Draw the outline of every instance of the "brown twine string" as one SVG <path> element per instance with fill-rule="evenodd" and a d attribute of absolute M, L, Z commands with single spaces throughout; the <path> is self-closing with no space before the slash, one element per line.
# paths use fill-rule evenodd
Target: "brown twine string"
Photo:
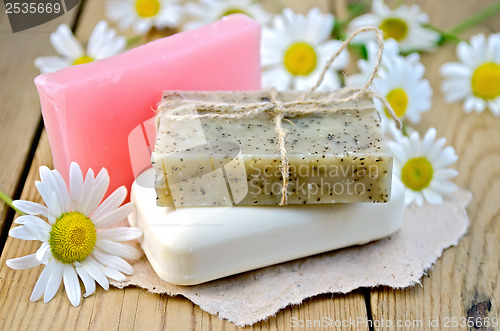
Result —
<path fill-rule="evenodd" d="M 349 108 L 338 106 L 365 96 L 379 99 L 389 114 L 395 120 L 397 128 L 401 128 L 401 122 L 386 99 L 374 92 L 368 90 L 376 75 L 381 64 L 383 48 L 383 38 L 381 32 L 373 27 L 364 27 L 357 30 L 346 39 L 338 50 L 327 61 L 315 85 L 296 100 L 285 102 L 279 100 L 276 89 L 270 89 L 270 100 L 256 103 L 242 104 L 216 103 L 188 100 L 186 103 L 195 105 L 197 110 L 206 114 L 178 114 L 172 113 L 172 105 L 179 106 L 181 102 L 174 100 L 163 101 L 158 108 L 158 115 L 162 114 L 166 117 L 173 120 L 201 119 L 208 118 L 233 119 L 258 116 L 262 114 L 272 114 L 278 138 L 278 146 L 281 158 L 282 190 L 281 206 L 287 205 L 287 190 L 289 179 L 289 163 L 285 143 L 288 132 L 282 127 L 282 122 L 287 117 L 292 117 L 314 113 L 329 112 L 336 112 L 342 110 L 349 110 Z M 316 99 L 310 98 L 311 94 L 320 86 L 329 68 L 334 61 L 348 45 L 354 37 L 361 33 L 370 31 L 376 34 L 379 48 L 374 69 L 360 90 L 344 88 L 349 92 L 346 97 L 337 98 L 335 91 L 322 98 Z M 156 116 L 158 122 L 160 116 Z"/>

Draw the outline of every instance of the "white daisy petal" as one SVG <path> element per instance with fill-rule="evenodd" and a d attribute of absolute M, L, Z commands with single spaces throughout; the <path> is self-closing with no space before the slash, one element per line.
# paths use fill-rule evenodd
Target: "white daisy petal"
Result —
<path fill-rule="evenodd" d="M 118 243 L 108 240 L 97 239 L 96 242 L 96 247 L 100 248 L 103 252 L 120 257 L 128 259 L 137 259 L 141 256 L 140 252 L 131 246 L 122 243 Z"/>
<path fill-rule="evenodd" d="M 31 295 L 30 297 L 30 301 L 34 302 L 40 299 L 43 295 L 45 291 L 47 283 L 49 279 L 53 272 L 56 262 L 56 261 L 52 259 L 48 263 L 43 270 L 38 279 L 35 285 Z"/>
<path fill-rule="evenodd" d="M 61 24 L 57 29 L 50 37 L 51 43 L 58 53 L 65 57 L 72 59 L 76 59 L 84 55 L 83 48 L 74 36 L 72 32 L 66 24 Z"/>
<path fill-rule="evenodd" d="M 26 221 L 31 219 L 32 220 L 38 220 L 43 221 L 42 219 L 36 216 L 30 215 L 24 215 L 17 217 L 14 221 L 14 223 L 19 224 L 20 224 L 24 225 Z"/>
<path fill-rule="evenodd" d="M 52 225 L 54 223 L 57 216 L 62 215 L 63 211 L 60 205 L 57 200 L 56 194 L 52 191 L 49 188 L 45 183 L 37 181 L 35 185 L 38 191 L 39 192 L 48 208 L 49 214 L 49 221 Z"/>
<path fill-rule="evenodd" d="M 127 241 L 136 239 L 142 236 L 143 234 L 142 230 L 138 228 L 132 227 L 123 227 L 119 228 L 114 228 L 97 231 L 97 239 L 117 241 Z"/>
<path fill-rule="evenodd" d="M 98 59 L 106 58 L 114 55 L 122 53 L 126 48 L 127 44 L 127 40 L 126 38 L 122 36 L 118 36 L 105 45 L 95 53 L 95 57 Z"/>
<path fill-rule="evenodd" d="M 124 205 L 111 212 L 93 220 L 96 227 L 97 228 L 109 227 L 110 226 L 125 219 L 133 210 L 133 203 L 128 203 Z"/>
<path fill-rule="evenodd" d="M 88 274 L 90 276 L 104 289 L 107 290 L 109 289 L 109 283 L 104 273 L 102 265 L 101 265 L 91 257 L 90 256 L 85 259 L 85 260 L 81 262 L 81 266 Z"/>
<path fill-rule="evenodd" d="M 147 33 L 153 26 L 153 22 L 148 20 L 137 20 L 139 21 L 135 21 L 133 25 L 134 31 L 136 33 L 142 35 Z"/>
<path fill-rule="evenodd" d="M 92 197 L 94 193 L 94 173 L 92 169 L 88 169 L 88 171 L 85 179 L 83 185 L 79 203 L 78 207 L 78 211 L 86 216 L 90 216 L 93 210 L 89 210 L 89 205 L 91 201 Z"/>
<path fill-rule="evenodd" d="M 98 51 L 98 49 L 103 45 L 100 45 L 100 40 L 103 36 L 108 28 L 108 23 L 104 20 L 100 20 L 95 26 L 89 38 L 89 40 L 87 46 L 87 52 L 90 56 L 95 57 L 95 56 Z"/>
<path fill-rule="evenodd" d="M 468 67 L 461 63 L 455 62 L 444 63 L 440 68 L 440 71 L 441 75 L 448 77 L 453 77 L 470 78 L 471 74 L 470 70 Z"/>
<path fill-rule="evenodd" d="M 35 217 L 27 219 L 24 223 L 24 227 L 25 226 L 36 236 L 38 240 L 43 241 L 48 241 L 49 239 L 49 232 L 51 231 L 51 227 L 48 223 L 38 218 Z"/>
<path fill-rule="evenodd" d="M 117 208 L 122 204 L 126 197 L 127 193 L 127 189 L 123 186 L 118 188 L 104 200 L 94 212 L 92 215 L 92 219 L 98 219 L 108 214 Z"/>
<path fill-rule="evenodd" d="M 63 275 L 63 268 L 64 264 L 58 261 L 54 263 L 53 268 L 48 278 L 45 289 L 44 294 L 44 301 L 45 303 L 50 302 L 57 292 L 61 284 Z"/>
<path fill-rule="evenodd" d="M 56 188 L 59 192 L 60 197 L 61 199 L 59 202 L 61 206 L 61 209 L 65 212 L 69 212 L 70 210 L 70 199 L 68 191 L 68 189 L 65 182 L 60 173 L 56 170 L 52 170 L 51 172 L 53 176 L 53 178 L 55 182 Z"/>
<path fill-rule="evenodd" d="M 442 203 L 443 201 L 443 200 L 442 196 L 438 193 L 432 190 L 428 189 L 424 189 L 423 192 L 423 194 L 426 200 L 427 201 L 431 204 L 437 205 Z"/>
<path fill-rule="evenodd" d="M 38 240 L 37 236 L 31 232 L 28 228 L 22 225 L 11 229 L 9 232 L 9 235 L 14 238 L 19 239 L 32 241 L 30 240 Z"/>
<path fill-rule="evenodd" d="M 322 62 L 318 67 L 322 70 L 328 59 L 341 48 L 342 42 L 338 40 L 329 40 L 317 46 L 317 51 L 321 54 Z M 344 50 L 340 54 L 334 61 L 330 67 L 332 70 L 339 71 L 345 68 L 349 63 L 349 53 Z"/>
<path fill-rule="evenodd" d="M 108 254 L 101 252 L 98 250 L 94 250 L 93 253 L 94 258 L 99 262 L 105 267 L 108 266 L 123 273 L 131 275 L 133 274 L 133 269 L 128 262 L 127 262 L 123 259 L 119 257 Z"/>
<path fill-rule="evenodd" d="M 40 170 L 40 177 L 43 183 L 54 193 L 59 206 L 59 211 L 54 211 L 58 214 L 70 211 L 69 204 L 69 198 L 66 186 L 60 174 L 56 171 L 51 171 L 47 166 L 41 166 L 39 172 Z"/>
<path fill-rule="evenodd" d="M 492 113 L 497 117 L 499 117 L 500 115 L 500 97 L 499 97 L 494 100 L 489 100 L 488 102 L 488 106 Z"/>
<path fill-rule="evenodd" d="M 405 193 L 405 205 L 411 205 L 414 201 L 414 195 L 411 190 L 406 190 Z"/>
<path fill-rule="evenodd" d="M 126 38 L 122 36 L 116 36 L 116 30 L 109 28 L 107 22 L 102 20 L 97 23 L 90 37 L 87 48 L 87 53 L 91 58 L 96 59 L 101 59 L 115 55 L 121 53 L 125 49 L 126 45 Z"/>
<path fill-rule="evenodd" d="M 441 153 L 438 158 L 434 161 L 434 165 L 436 168 L 440 168 L 445 167 L 454 163 L 458 158 L 459 157 L 455 154 L 455 150 L 451 146 L 447 146 Z"/>
<path fill-rule="evenodd" d="M 29 255 L 17 258 L 6 260 L 6 265 L 11 268 L 13 269 L 20 270 L 29 269 L 37 266 L 40 265 L 40 261 L 36 259 L 36 254 L 33 254 Z"/>
<path fill-rule="evenodd" d="M 15 207 L 26 214 L 31 215 L 38 215 L 47 217 L 48 215 L 48 211 L 47 207 L 37 203 L 29 201 L 21 200 L 16 200 L 12 202 L 14 206 Z"/>
<path fill-rule="evenodd" d="M 74 211 L 78 209 L 80 199 L 83 186 L 83 175 L 81 170 L 78 164 L 73 161 L 70 166 L 70 195 L 71 209 Z"/>
<path fill-rule="evenodd" d="M 35 67 L 39 69 L 41 73 L 49 73 L 57 71 L 70 66 L 72 64 L 69 61 L 56 56 L 43 56 L 41 57 L 37 57 L 34 61 L 34 63 Z"/>
<path fill-rule="evenodd" d="M 424 197 L 420 194 L 416 195 L 414 196 L 414 200 L 417 205 L 417 206 L 421 207 L 422 206 L 424 201 Z"/>
<path fill-rule="evenodd" d="M 95 281 L 85 270 L 82 266 L 76 266 L 75 269 L 83 283 L 86 291 L 83 296 L 87 297 L 95 292 L 96 288 Z"/>
<path fill-rule="evenodd" d="M 78 279 L 77 274 L 73 266 L 69 264 L 65 264 L 63 268 L 63 277 L 64 287 L 68 298 L 73 306 L 76 307 L 80 304 L 81 298 L 81 293 L 80 284 Z"/>
<path fill-rule="evenodd" d="M 458 171 L 454 169 L 450 168 L 445 168 L 447 169 L 440 169 L 436 170 L 435 175 L 436 177 L 444 179 L 448 179 L 456 177 L 458 175 Z"/>
<path fill-rule="evenodd" d="M 265 69 L 262 73 L 262 83 L 263 87 L 273 87 L 279 90 L 286 90 L 290 88 L 290 84 L 292 77 L 284 70 L 280 67 L 274 67 L 269 69 Z"/>
<path fill-rule="evenodd" d="M 103 270 L 106 276 L 116 281 L 122 282 L 126 280 L 126 276 L 122 273 L 114 269 L 107 267 L 105 268 L 103 268 Z"/>
<path fill-rule="evenodd" d="M 457 191 L 458 187 L 453 182 L 446 180 L 442 180 L 438 179 L 440 180 L 433 180 L 430 186 L 430 188 L 441 194 L 445 196 L 449 196 L 453 193 Z"/>
<path fill-rule="evenodd" d="M 88 214 L 85 215 L 92 215 L 102 200 L 108 188 L 110 180 L 106 169 L 103 168 L 99 173 L 96 178 L 94 184 L 94 190 L 90 200 L 89 200 L 87 208 Z"/>
<path fill-rule="evenodd" d="M 37 251 L 35 255 L 38 261 L 40 261 L 40 263 L 43 263 L 45 260 L 47 253 L 50 249 L 50 244 L 47 242 L 43 242 L 41 246 Z"/>

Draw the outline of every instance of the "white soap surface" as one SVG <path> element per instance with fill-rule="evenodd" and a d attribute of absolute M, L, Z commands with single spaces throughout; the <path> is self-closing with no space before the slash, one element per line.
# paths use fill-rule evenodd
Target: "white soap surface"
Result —
<path fill-rule="evenodd" d="M 404 191 L 401 183 L 394 177 L 392 183 L 392 197 L 388 203 L 348 203 L 342 204 L 294 206 L 202 207 L 180 208 L 160 207 L 156 206 L 156 192 L 154 188 L 154 169 L 149 169 L 136 178 L 131 190 L 131 199 L 135 204 L 135 210 L 129 218 L 130 225 L 140 227 L 144 233 L 141 243 L 143 249 L 154 270 L 164 280 L 177 285 L 193 285 L 250 270 L 344 247 L 365 243 L 385 237 L 399 229 L 403 222 L 404 206 Z"/>

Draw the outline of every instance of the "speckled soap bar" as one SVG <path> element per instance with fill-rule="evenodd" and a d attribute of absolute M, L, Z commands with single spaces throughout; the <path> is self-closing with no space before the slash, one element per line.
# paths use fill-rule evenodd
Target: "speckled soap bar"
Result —
<path fill-rule="evenodd" d="M 234 119 L 210 118 L 193 118 L 182 120 L 173 120 L 161 112 L 158 119 L 157 138 L 152 156 L 158 205 L 173 207 L 251 205 L 277 205 L 281 202 L 282 190 L 281 160 L 275 124 L 271 115 L 263 114 L 258 116 Z M 370 97 L 361 97 L 353 101 L 343 103 L 337 112 L 329 111 L 341 105 L 334 104 L 318 109 L 317 113 L 292 117 L 284 119 L 283 126 L 288 132 L 285 145 L 290 169 L 287 190 L 288 204 L 316 204 L 362 202 L 383 203 L 389 201 L 391 193 L 392 155 L 384 140 L 384 136 L 380 124 L 380 117 Z M 203 112 L 197 112 L 196 103 L 205 102 L 240 104 L 260 102 L 269 98 L 269 92 L 164 92 L 163 100 L 168 102 L 169 109 L 178 115 L 203 115 Z M 301 92 L 280 92 L 277 97 L 284 102 L 297 99 Z M 314 92 L 313 98 L 324 98 L 326 92 Z M 353 92 L 342 90 L 337 92 L 339 98 Z"/>

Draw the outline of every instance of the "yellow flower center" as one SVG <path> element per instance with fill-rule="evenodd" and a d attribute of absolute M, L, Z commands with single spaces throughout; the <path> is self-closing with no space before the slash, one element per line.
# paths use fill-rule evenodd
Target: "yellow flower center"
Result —
<path fill-rule="evenodd" d="M 398 18 L 387 18 L 381 23 L 379 27 L 382 31 L 386 40 L 391 38 L 399 41 L 403 40 L 406 36 L 408 32 L 408 26 L 406 22 Z"/>
<path fill-rule="evenodd" d="M 244 11 L 238 8 L 228 8 L 221 16 L 220 14 L 220 18 L 233 14 L 244 14 L 248 16 L 250 16 L 249 14 Z"/>
<path fill-rule="evenodd" d="M 293 75 L 302 76 L 306 76 L 310 74 L 316 67 L 317 63 L 317 55 L 313 47 L 307 43 L 303 42 L 299 42 L 290 46 L 286 51 L 284 57 L 284 64 L 287 70 Z"/>
<path fill-rule="evenodd" d="M 89 218 L 82 214 L 77 212 L 68 212 L 59 217 L 53 225 L 50 234 L 49 243 L 53 254 L 55 258 L 64 263 L 80 262 L 90 255 L 94 247 L 96 240 L 96 231 L 93 223 Z"/>
<path fill-rule="evenodd" d="M 395 113 L 399 118 L 403 117 L 407 109 L 408 102 L 408 98 L 406 93 L 403 89 L 399 88 L 398 88 L 391 91 L 387 94 L 386 98 L 388 102 L 391 106 Z M 391 117 L 386 108 L 385 110 L 385 114 L 386 112 L 387 117 Z"/>
<path fill-rule="evenodd" d="M 153 17 L 157 15 L 160 9 L 160 1 L 158 0 L 136 0 L 135 5 L 136 11 L 139 16 L 144 18 L 148 18 Z"/>
<path fill-rule="evenodd" d="M 73 65 L 77 65 L 89 63 L 94 61 L 94 59 L 86 55 L 84 55 L 74 61 L 73 64 Z"/>
<path fill-rule="evenodd" d="M 478 97 L 485 99 L 494 99 L 500 95 L 500 65 L 495 63 L 484 63 L 477 68 L 474 72 L 472 76 L 471 82 L 472 88 L 473 93 Z"/>
<path fill-rule="evenodd" d="M 427 158 L 423 157 L 419 157 L 417 158 L 413 158 L 407 161 L 407 162 L 402 169 L 401 174 L 401 179 L 405 186 L 412 190 L 416 191 L 420 191 L 425 188 L 429 185 L 433 177 L 433 169 L 432 165 Z"/>

